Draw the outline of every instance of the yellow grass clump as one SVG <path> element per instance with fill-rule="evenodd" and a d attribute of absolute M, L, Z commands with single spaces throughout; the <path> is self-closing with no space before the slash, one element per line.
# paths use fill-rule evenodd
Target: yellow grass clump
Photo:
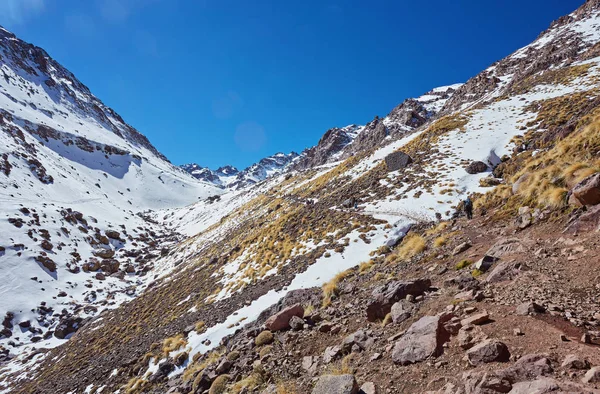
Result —
<path fill-rule="evenodd" d="M 349 275 L 349 271 L 344 271 L 339 273 L 330 281 L 326 283 L 322 286 L 323 294 L 323 298 L 322 307 L 326 307 L 330 305 L 332 300 L 339 295 L 339 291 L 338 286 L 339 282 Z"/>
<path fill-rule="evenodd" d="M 397 251 L 397 256 L 402 260 L 407 260 L 422 252 L 426 249 L 426 243 L 425 239 L 421 236 L 417 234 L 411 233 L 405 237 Z"/>

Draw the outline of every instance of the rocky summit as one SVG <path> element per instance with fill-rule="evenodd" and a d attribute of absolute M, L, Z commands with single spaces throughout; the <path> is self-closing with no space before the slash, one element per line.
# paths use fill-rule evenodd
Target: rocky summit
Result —
<path fill-rule="evenodd" d="M 241 171 L 228 165 L 213 170 L 197 164 L 175 167 L 141 134 L 42 49 L 0 28 L 0 323 L 0 393 L 338 394 L 439 393 L 600 393 L 600 65 L 600 1 L 591 1 L 556 21 L 533 42 L 493 64 L 464 83 L 435 88 L 418 97 L 401 101 L 383 117 L 373 115 L 367 124 L 331 128 L 303 153 L 276 153 Z"/>

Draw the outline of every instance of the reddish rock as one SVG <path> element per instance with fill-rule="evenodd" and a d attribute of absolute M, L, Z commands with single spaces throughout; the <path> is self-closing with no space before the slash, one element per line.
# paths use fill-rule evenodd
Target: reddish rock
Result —
<path fill-rule="evenodd" d="M 265 322 L 265 326 L 268 330 L 273 331 L 278 331 L 286 329 L 290 327 L 289 323 L 290 319 L 294 316 L 303 317 L 304 312 L 304 308 L 299 304 L 295 304 L 295 305 L 288 307 L 273 315 Z"/>
<path fill-rule="evenodd" d="M 600 173 L 597 173 L 588 177 L 575 186 L 572 191 L 572 195 L 583 205 L 596 205 L 600 204 Z"/>
<path fill-rule="evenodd" d="M 600 205 L 598 205 L 593 207 L 574 221 L 566 228 L 564 232 L 570 234 L 575 234 L 583 232 L 589 232 L 596 231 L 600 230 Z"/>

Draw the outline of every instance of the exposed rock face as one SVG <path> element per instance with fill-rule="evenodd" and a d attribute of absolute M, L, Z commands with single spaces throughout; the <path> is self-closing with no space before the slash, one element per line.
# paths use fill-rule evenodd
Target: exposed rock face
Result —
<path fill-rule="evenodd" d="M 346 146 L 350 144 L 362 129 L 362 127 L 355 125 L 351 125 L 343 128 L 334 128 L 330 129 L 322 136 L 317 145 L 304 151 L 299 161 L 293 165 L 293 169 L 299 170 L 318 166 L 327 163 L 333 157 L 341 152 Z"/>
<path fill-rule="evenodd" d="M 441 316 L 425 316 L 413 324 L 395 345 L 392 354 L 392 358 L 395 363 L 402 365 L 406 365 L 423 361 L 430 357 L 438 357 L 442 352 L 442 344 L 449 339 L 449 335 L 443 327 L 443 323 L 448 320 L 451 316 L 439 317 Z"/>
<path fill-rule="evenodd" d="M 572 191 L 572 195 L 583 205 L 596 205 L 600 204 L 600 173 L 597 173 L 585 179 L 575 186 Z"/>
<path fill-rule="evenodd" d="M 391 282 L 375 289 L 372 294 L 373 300 L 367 307 L 367 319 L 370 321 L 375 321 L 379 319 L 383 319 L 391 310 L 392 305 L 396 302 L 407 297 L 407 295 L 418 296 L 424 293 L 431 285 L 431 281 L 428 279 L 420 279 L 413 281 L 405 281 Z"/>

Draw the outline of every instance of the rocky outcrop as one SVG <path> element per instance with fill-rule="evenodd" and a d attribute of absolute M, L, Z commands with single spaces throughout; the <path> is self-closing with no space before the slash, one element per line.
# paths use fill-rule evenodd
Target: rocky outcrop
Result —
<path fill-rule="evenodd" d="M 431 281 L 428 279 L 419 279 L 414 281 L 405 281 L 391 282 L 375 289 L 372 294 L 372 300 L 367 307 L 367 319 L 370 321 L 375 321 L 379 319 L 383 319 L 391 310 L 393 304 L 403 299 L 408 295 L 417 296 L 422 295 L 431 285 Z"/>
<path fill-rule="evenodd" d="M 572 191 L 572 194 L 579 203 L 583 205 L 596 205 L 600 204 L 600 173 L 597 173 L 588 177 L 575 186 Z"/>
<path fill-rule="evenodd" d="M 354 376 L 346 374 L 348 375 L 325 375 L 320 377 L 311 394 L 358 394 L 359 390 L 359 387 Z"/>

